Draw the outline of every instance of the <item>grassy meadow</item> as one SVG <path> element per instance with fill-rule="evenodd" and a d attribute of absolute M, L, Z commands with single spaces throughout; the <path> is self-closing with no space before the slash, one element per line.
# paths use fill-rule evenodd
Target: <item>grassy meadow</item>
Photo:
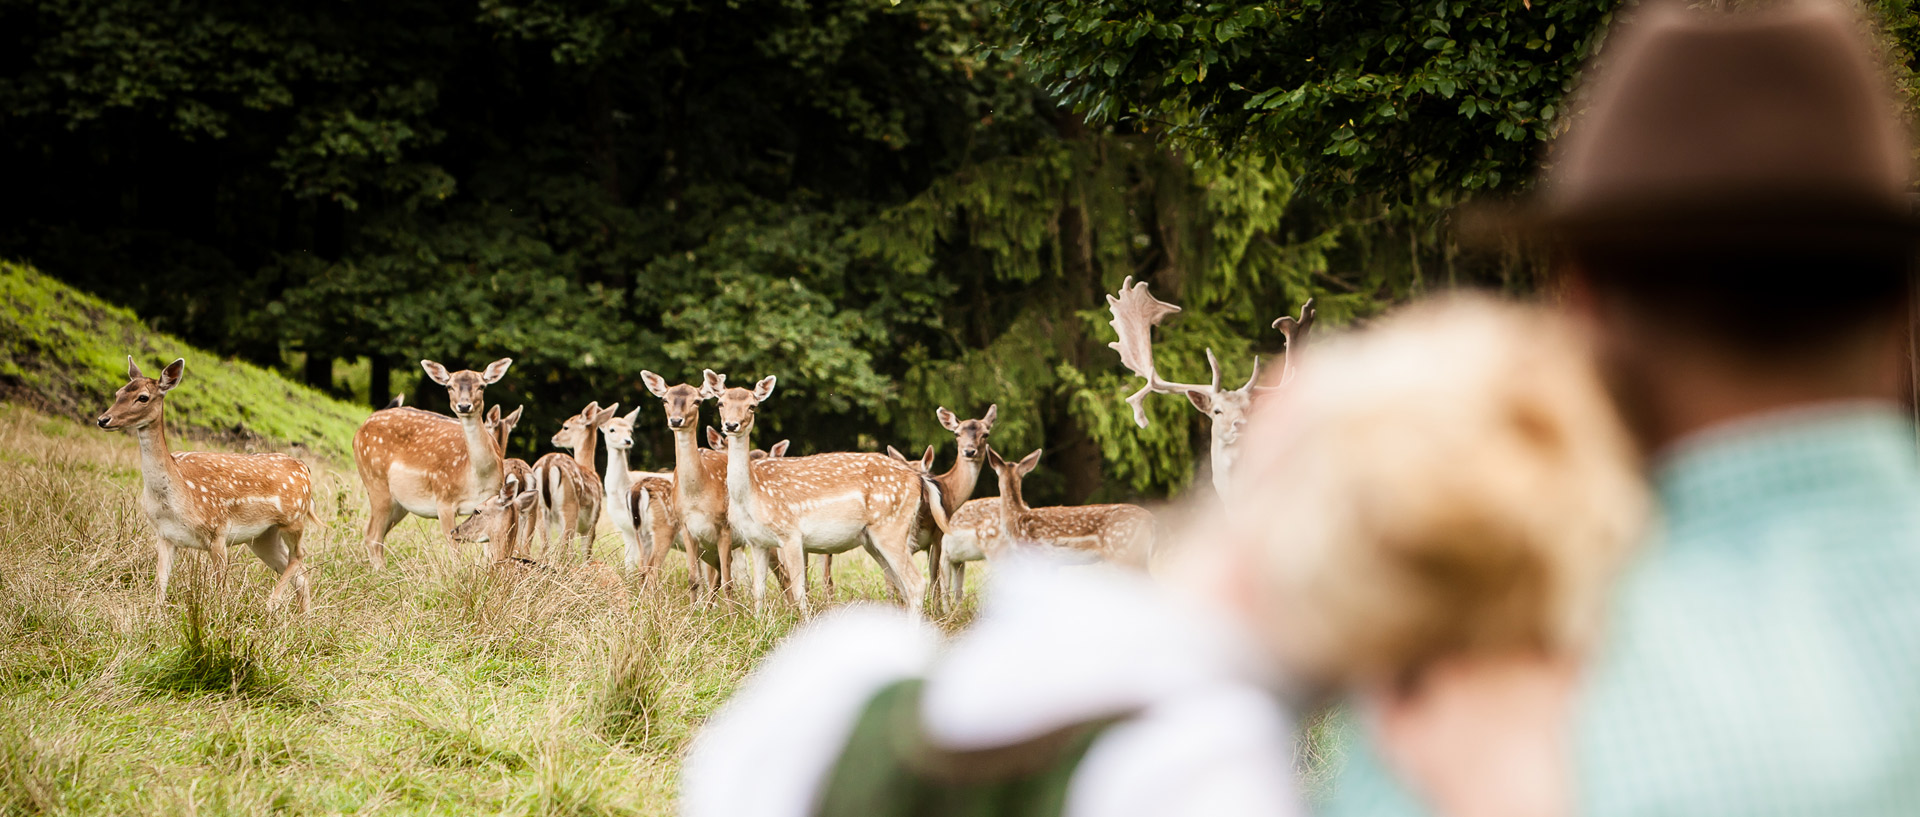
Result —
<path fill-rule="evenodd" d="M 132 438 L 15 405 L 0 404 L 0 788 L 0 814 L 308 814 L 352 812 L 573 815 L 671 813 L 677 760 L 697 728 L 796 620 L 783 604 L 762 618 L 736 606 L 694 608 L 686 596 L 683 560 L 671 559 L 665 581 L 643 589 L 584 569 L 525 572 L 481 568 L 473 551 L 451 558 L 428 520 L 409 519 L 389 539 L 389 570 L 372 572 L 358 544 L 365 505 L 355 478 L 336 463 L 315 459 L 317 503 L 328 529 L 307 535 L 315 607 L 309 615 L 263 609 L 272 576 L 245 547 L 233 548 L 225 575 L 212 576 L 204 553 L 183 551 L 167 607 L 152 603 L 153 550 L 147 521 L 138 509 L 138 452 Z M 839 600 L 884 598 L 884 584 L 869 559 L 843 558 L 836 573 Z M 617 538 L 605 524 L 596 554 L 617 561 Z"/>

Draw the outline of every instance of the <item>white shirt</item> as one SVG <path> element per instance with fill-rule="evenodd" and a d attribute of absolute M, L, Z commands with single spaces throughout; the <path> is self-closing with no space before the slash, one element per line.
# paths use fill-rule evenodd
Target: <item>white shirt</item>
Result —
<path fill-rule="evenodd" d="M 878 689 L 907 677 L 923 677 L 922 719 L 928 740 L 952 750 L 980 749 L 1023 741 L 1072 724 L 1131 711 L 1135 715 L 1101 733 L 1076 769 L 1066 796 L 1066 817 L 1140 817 L 1178 815 L 1288 817 L 1304 813 L 1293 782 L 1291 726 L 1277 699 L 1264 690 L 1265 678 L 1250 641 L 1224 618 L 1135 574 L 1103 567 L 1065 568 L 1030 560 L 1003 563 L 978 621 L 943 651 L 940 632 L 891 607 L 859 606 L 842 609 L 800 630 L 773 652 L 697 738 L 681 770 L 681 813 L 687 817 L 808 817 L 861 712 Z"/>

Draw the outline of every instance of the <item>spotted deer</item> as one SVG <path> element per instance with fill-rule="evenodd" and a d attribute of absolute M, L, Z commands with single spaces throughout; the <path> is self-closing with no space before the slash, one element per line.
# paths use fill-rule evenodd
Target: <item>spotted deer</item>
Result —
<path fill-rule="evenodd" d="M 599 429 L 608 453 L 605 476 L 602 481 L 604 508 L 622 540 L 625 568 L 629 573 L 645 568 L 650 573 L 660 567 L 670 546 L 675 543 L 679 526 L 678 513 L 673 507 L 673 473 L 630 470 L 629 457 L 633 442 L 633 428 L 642 409 L 637 407 L 627 415 L 608 418 Z"/>
<path fill-rule="evenodd" d="M 1033 545 L 1057 552 L 1073 552 L 1104 561 L 1143 568 L 1150 554 L 1154 532 L 1154 518 L 1148 511 L 1135 505 L 1117 504 L 1031 508 L 1025 501 L 1022 492 L 1022 480 L 1036 465 L 1042 452 L 1038 449 L 1016 462 L 1006 462 L 997 452 L 989 449 L 988 463 L 996 471 L 1000 493 L 1000 513 L 999 536 L 1003 548 L 1010 545 Z"/>
<path fill-rule="evenodd" d="M 704 585 L 709 592 L 729 593 L 731 586 L 732 531 L 728 523 L 727 457 L 723 452 L 701 449 L 698 444 L 700 403 L 719 396 L 704 385 L 700 387 L 684 384 L 669 386 L 662 377 L 649 371 L 642 371 L 642 380 L 652 394 L 662 400 L 668 427 L 674 438 L 675 461 L 672 500 L 684 536 L 692 543 L 687 549 L 688 568 L 697 588 Z M 717 584 L 701 564 L 711 565 L 717 574 Z"/>
<path fill-rule="evenodd" d="M 967 563 L 986 559 L 999 554 L 1001 542 L 1001 500 L 998 496 L 972 499 L 963 504 L 949 518 L 949 526 L 941 547 L 942 569 L 950 572 L 945 582 L 949 609 L 958 610 L 963 600 Z M 1044 508 L 1030 509 L 1037 514 L 1043 514 L 1056 509 Z"/>
<path fill-rule="evenodd" d="M 534 526 L 538 493 L 530 484 L 510 474 L 504 480 L 502 490 L 479 504 L 471 515 L 454 528 L 451 535 L 457 541 L 485 544 L 488 562 L 497 564 L 513 560 L 516 554 L 527 550 Z"/>
<path fill-rule="evenodd" d="M 948 519 L 935 518 L 935 513 L 924 514 L 916 536 L 915 550 L 929 550 L 929 570 L 933 572 L 931 595 L 938 600 L 941 586 L 954 576 L 942 558 L 943 544 L 950 517 L 970 499 L 977 486 L 992 428 L 997 418 L 997 404 L 992 404 L 981 418 L 962 421 L 951 411 L 942 406 L 937 408 L 936 417 L 943 427 L 955 435 L 957 455 L 954 463 L 946 472 L 931 476 L 937 503 L 930 500 L 929 509 Z M 933 456 L 931 447 L 916 469 L 930 475 Z M 831 596 L 831 562 L 829 556 L 827 590 Z M 889 447 L 889 452 L 902 462 L 912 463 Z"/>
<path fill-rule="evenodd" d="M 772 394 L 776 380 L 770 375 L 750 389 L 724 387 L 724 376 L 704 371 L 704 389 L 719 394 L 720 427 L 727 440 L 728 520 L 736 537 L 751 548 L 756 611 L 762 607 L 768 554 L 775 554 L 788 577 L 788 596 L 804 616 L 811 612 L 803 581 L 806 553 L 840 553 L 862 545 L 880 564 L 889 583 L 915 617 L 921 613 L 926 583 L 912 557 L 911 545 L 924 504 L 921 475 L 881 454 L 847 452 L 752 460 L 750 439 L 758 406 Z"/>
<path fill-rule="evenodd" d="M 370 505 L 364 545 L 376 570 L 385 568 L 384 539 L 393 526 L 410 514 L 438 520 L 450 550 L 458 550 L 451 533 L 457 516 L 468 513 L 501 489 L 505 475 L 497 433 L 489 433 L 484 424 L 484 389 L 504 377 L 513 360 L 504 357 L 489 364 L 481 373 L 468 370 L 450 372 L 438 362 L 423 360 L 421 366 L 433 381 L 447 388 L 454 418 L 410 408 L 385 409 L 372 414 L 356 431 L 353 448 L 355 462 Z"/>
<path fill-rule="evenodd" d="M 1291 383 L 1299 367 L 1300 354 L 1317 313 L 1312 297 L 1303 304 L 1300 317 L 1283 316 L 1272 323 L 1285 337 L 1286 358 L 1281 378 L 1274 386 L 1259 385 L 1259 360 L 1256 356 L 1248 382 L 1236 389 L 1222 389 L 1222 375 L 1218 361 L 1210 348 L 1205 351 L 1212 377 L 1207 386 L 1162 380 L 1156 370 L 1152 352 L 1151 328 L 1182 308 L 1153 298 L 1145 281 L 1135 283 L 1130 275 L 1124 281 L 1118 295 L 1106 296 L 1118 340 L 1107 344 L 1118 352 L 1125 367 L 1148 382 L 1127 399 L 1138 427 L 1146 428 L 1149 424 L 1143 401 L 1151 393 L 1184 394 L 1195 408 L 1211 419 L 1211 481 L 1218 495 L 1226 495 L 1237 450 L 1237 443 L 1256 395 Z"/>
<path fill-rule="evenodd" d="M 310 593 L 302 559 L 301 539 L 308 523 L 319 524 L 311 500 L 311 476 L 305 463 L 284 454 L 236 454 L 169 451 L 164 414 L 165 395 L 182 383 L 185 361 L 177 358 L 154 379 L 144 377 L 132 357 L 128 358 L 127 383 L 116 392 L 114 403 L 95 421 L 105 430 L 131 429 L 139 442 L 143 485 L 139 505 L 154 527 L 157 554 L 155 602 L 164 605 L 178 547 L 208 551 L 218 571 L 225 569 L 228 544 L 246 543 L 279 578 L 268 595 L 269 608 L 278 607 L 291 587 L 303 613 L 310 608 Z"/>
<path fill-rule="evenodd" d="M 528 486 L 531 481 L 531 466 L 522 459 L 504 457 L 510 435 L 522 417 L 524 406 L 517 407 L 513 412 L 501 417 L 501 409 L 497 405 L 489 408 L 486 422 L 486 426 L 494 433 L 498 447 L 503 457 L 502 464 L 504 477 L 517 477 L 521 486 Z"/>
<path fill-rule="evenodd" d="M 562 559 L 569 553 L 574 539 L 584 539 L 587 559 L 592 559 L 593 541 L 602 507 L 602 483 L 595 469 L 599 426 L 615 415 L 618 404 L 602 409 L 595 400 L 577 414 L 567 419 L 549 441 L 556 447 L 570 450 L 571 454 L 555 452 L 541 457 L 533 466 L 533 482 L 539 492 L 538 518 L 542 544 L 540 558 L 552 561 L 557 557 L 548 550 L 554 540 L 558 540 L 558 554 Z"/>

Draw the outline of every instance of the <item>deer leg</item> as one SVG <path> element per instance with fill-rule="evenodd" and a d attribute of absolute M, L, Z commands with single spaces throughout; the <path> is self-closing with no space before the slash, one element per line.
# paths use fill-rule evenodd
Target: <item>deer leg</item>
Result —
<path fill-rule="evenodd" d="M 156 571 L 156 605 L 164 607 L 166 600 L 168 586 L 174 566 L 177 549 L 174 544 L 162 537 L 156 537 L 157 560 Z"/>
<path fill-rule="evenodd" d="M 942 569 L 949 572 L 948 590 L 950 599 L 949 611 L 959 611 L 963 602 L 966 562 L 949 562 L 942 565 Z"/>
<path fill-rule="evenodd" d="M 944 599 L 941 592 L 941 581 L 943 573 L 943 536 L 936 531 L 932 536 L 928 551 L 928 571 L 929 579 L 927 593 L 927 603 L 936 613 L 944 612 Z"/>
<path fill-rule="evenodd" d="M 833 568 L 833 554 L 824 554 L 822 575 L 823 581 L 823 588 L 826 599 L 830 600 L 834 598 L 835 592 L 832 572 Z"/>
<path fill-rule="evenodd" d="M 270 570 L 274 571 L 278 578 L 270 591 L 267 601 L 267 606 L 270 611 L 278 609 L 284 603 L 284 596 L 289 584 L 289 566 L 290 562 L 286 548 L 282 543 L 280 529 L 270 528 L 249 543 L 254 553 Z"/>
<path fill-rule="evenodd" d="M 718 554 L 718 594 L 723 597 L 730 597 L 732 589 L 732 570 L 731 565 L 733 548 L 731 531 L 727 524 L 723 522 L 717 526 L 716 543 Z"/>
<path fill-rule="evenodd" d="M 905 605 L 911 615 L 917 618 L 923 616 L 923 605 L 926 583 L 911 555 L 911 528 L 900 530 L 877 530 L 869 528 L 866 546 L 870 553 L 881 566 L 891 588 Z"/>
<path fill-rule="evenodd" d="M 384 539 L 393 527 L 406 515 L 406 511 L 394 503 L 386 486 L 370 480 L 365 480 L 369 504 L 368 522 L 364 543 L 374 570 L 383 570 L 385 566 Z"/>
<path fill-rule="evenodd" d="M 762 613 L 768 563 L 766 548 L 749 545 L 747 555 L 751 566 L 753 607 L 754 614 L 758 615 Z M 727 564 L 723 557 L 722 565 Z"/>
<path fill-rule="evenodd" d="M 806 555 L 799 538 L 796 534 L 790 541 L 783 541 L 776 555 L 790 577 L 805 574 Z M 800 611 L 803 618 L 811 617 L 810 601 L 801 582 L 788 580 L 786 589 L 789 598 Z"/>
<path fill-rule="evenodd" d="M 442 538 L 446 542 L 450 556 L 457 556 L 459 552 L 459 546 L 453 537 L 452 532 L 457 522 L 457 505 L 450 502 L 440 502 L 436 509 L 437 520 L 442 532 Z"/>
<path fill-rule="evenodd" d="M 311 604 L 309 582 L 306 574 L 301 543 L 304 531 L 282 529 L 280 534 L 283 550 L 289 560 L 281 581 L 290 583 L 294 591 L 302 614 L 309 613 Z"/>

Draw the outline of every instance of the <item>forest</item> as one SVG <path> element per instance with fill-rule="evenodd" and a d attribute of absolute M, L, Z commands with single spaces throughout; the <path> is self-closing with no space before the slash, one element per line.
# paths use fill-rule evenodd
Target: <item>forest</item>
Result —
<path fill-rule="evenodd" d="M 1316 297 L 1324 327 L 1349 326 L 1421 291 L 1466 285 L 1524 292 L 1541 286 L 1543 260 L 1518 247 L 1462 247 L 1449 216 L 1462 201 L 1518 197 L 1579 105 L 1567 94 L 1619 4 L 1602 0 L 1269 1 L 1079 0 L 295 0 L 0 0 L 0 253 L 136 312 L 157 330 L 372 407 L 405 393 L 410 404 L 444 407 L 416 363 L 426 357 L 461 368 L 513 356 L 515 372 L 488 399 L 527 410 L 515 448 L 523 457 L 587 401 L 640 400 L 642 369 L 689 381 L 707 367 L 746 382 L 775 373 L 783 394 L 762 419 L 764 439 L 793 438 L 797 453 L 918 446 L 941 438 L 936 406 L 971 416 L 998 404 L 997 445 L 1049 450 L 1029 493 L 1059 503 L 1179 494 L 1206 465 L 1207 420 L 1176 399 L 1149 400 L 1153 424 L 1138 429 L 1121 399 L 1137 385 L 1110 350 L 1103 295 L 1133 275 L 1185 309 L 1157 341 L 1164 374 L 1204 381 L 1211 347 L 1234 384 L 1283 344 L 1270 322 Z M 1903 0 L 1868 3 L 1907 89 L 1920 16 Z M 664 435 L 635 440 L 635 464 L 671 462 Z"/>

